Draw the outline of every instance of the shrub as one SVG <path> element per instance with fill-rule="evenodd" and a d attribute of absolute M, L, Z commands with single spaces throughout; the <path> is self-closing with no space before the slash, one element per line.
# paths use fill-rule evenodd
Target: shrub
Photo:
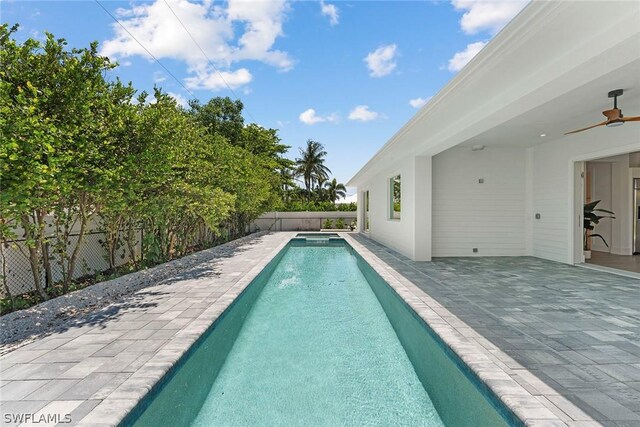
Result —
<path fill-rule="evenodd" d="M 292 201 L 285 205 L 283 211 L 294 212 L 302 212 L 306 211 L 313 212 L 334 211 L 349 212 L 357 211 L 357 204 L 354 202 L 346 204 L 334 204 L 330 202 L 314 202 Z"/>

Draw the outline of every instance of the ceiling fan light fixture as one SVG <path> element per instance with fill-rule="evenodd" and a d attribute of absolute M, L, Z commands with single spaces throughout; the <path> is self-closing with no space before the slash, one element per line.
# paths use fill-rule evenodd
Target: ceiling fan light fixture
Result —
<path fill-rule="evenodd" d="M 636 122 L 640 122 L 640 116 L 632 116 L 624 117 L 620 108 L 618 108 L 617 101 L 617 97 L 623 94 L 623 89 L 617 89 L 612 91 L 608 95 L 609 97 L 614 99 L 613 109 L 603 111 L 602 113 L 608 120 L 580 129 L 565 133 L 565 135 L 573 134 L 581 132 L 601 126 L 612 127 L 617 127 L 623 125 L 625 121 Z"/>

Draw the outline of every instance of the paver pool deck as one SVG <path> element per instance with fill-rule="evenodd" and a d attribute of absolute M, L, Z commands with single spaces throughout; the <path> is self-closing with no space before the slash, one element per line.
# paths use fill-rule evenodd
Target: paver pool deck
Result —
<path fill-rule="evenodd" d="M 354 236 L 357 240 L 395 270 L 414 283 L 472 328 L 494 344 L 543 382 L 557 394 L 564 396 L 601 424 L 614 426 L 640 426 L 640 280 L 531 257 L 482 257 L 436 258 L 431 262 L 414 262 L 393 250 L 362 236 Z M 521 383 L 526 384 L 527 379 L 523 377 Z"/>
<path fill-rule="evenodd" d="M 596 426 L 594 419 L 608 425 L 640 425 L 640 285 L 639 281 L 530 258 L 489 258 L 451 259 L 429 263 L 415 263 L 361 236 L 344 236 L 424 320 L 428 322 L 501 398 L 530 425 Z M 189 273 L 135 293 L 136 304 L 130 304 L 96 324 L 92 321 L 40 339 L 0 358 L 0 400 L 3 425 L 12 425 L 6 415 L 33 414 L 71 414 L 71 422 L 59 425 L 115 425 L 122 419 L 296 233 L 271 233 L 239 248 L 231 257 L 209 260 Z"/>
<path fill-rule="evenodd" d="M 206 262 L 159 285 L 145 288 L 130 297 L 136 304 L 123 303 L 114 316 L 102 319 L 98 325 L 89 315 L 85 324 L 43 338 L 0 357 L 0 403 L 2 415 L 1 425 L 28 425 L 8 421 L 23 414 L 71 416 L 71 421 L 58 425 L 108 426 L 117 424 L 211 324 L 251 281 L 286 244 L 291 237 L 292 233 L 275 233 L 258 238 L 236 249 L 232 257 L 220 257 Z"/>

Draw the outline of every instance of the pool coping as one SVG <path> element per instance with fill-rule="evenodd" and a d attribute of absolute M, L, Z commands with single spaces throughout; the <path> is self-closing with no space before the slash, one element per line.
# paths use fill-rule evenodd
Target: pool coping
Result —
<path fill-rule="evenodd" d="M 338 233 L 342 237 L 404 301 L 442 340 L 469 368 L 486 387 L 492 391 L 502 403 L 528 426 L 599 426 L 600 424 L 567 399 L 547 385 L 528 370 L 470 327 L 429 295 L 366 248 L 347 233 Z"/>

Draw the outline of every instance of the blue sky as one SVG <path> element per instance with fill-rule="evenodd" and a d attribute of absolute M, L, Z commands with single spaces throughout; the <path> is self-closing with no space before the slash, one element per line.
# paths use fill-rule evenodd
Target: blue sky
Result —
<path fill-rule="evenodd" d="M 181 103 L 194 96 L 205 102 L 213 96 L 238 96 L 245 104 L 245 118 L 266 127 L 277 128 L 284 143 L 292 146 L 290 155 L 293 159 L 308 138 L 322 142 L 328 150 L 327 163 L 339 181 L 345 182 L 432 96 L 524 6 L 524 0 L 380 1 L 252 1 L 244 0 L 218 1 L 156 0 L 144 2 L 106 1 L 101 2 L 178 80 L 174 79 L 94 1 L 0 1 L 0 15 L 2 23 L 21 24 L 17 39 L 42 38 L 45 31 L 66 39 L 71 47 L 83 47 L 93 40 L 100 41 L 101 52 L 122 64 L 110 74 L 133 83 L 139 90 L 150 90 L 155 84 L 174 95 Z"/>

